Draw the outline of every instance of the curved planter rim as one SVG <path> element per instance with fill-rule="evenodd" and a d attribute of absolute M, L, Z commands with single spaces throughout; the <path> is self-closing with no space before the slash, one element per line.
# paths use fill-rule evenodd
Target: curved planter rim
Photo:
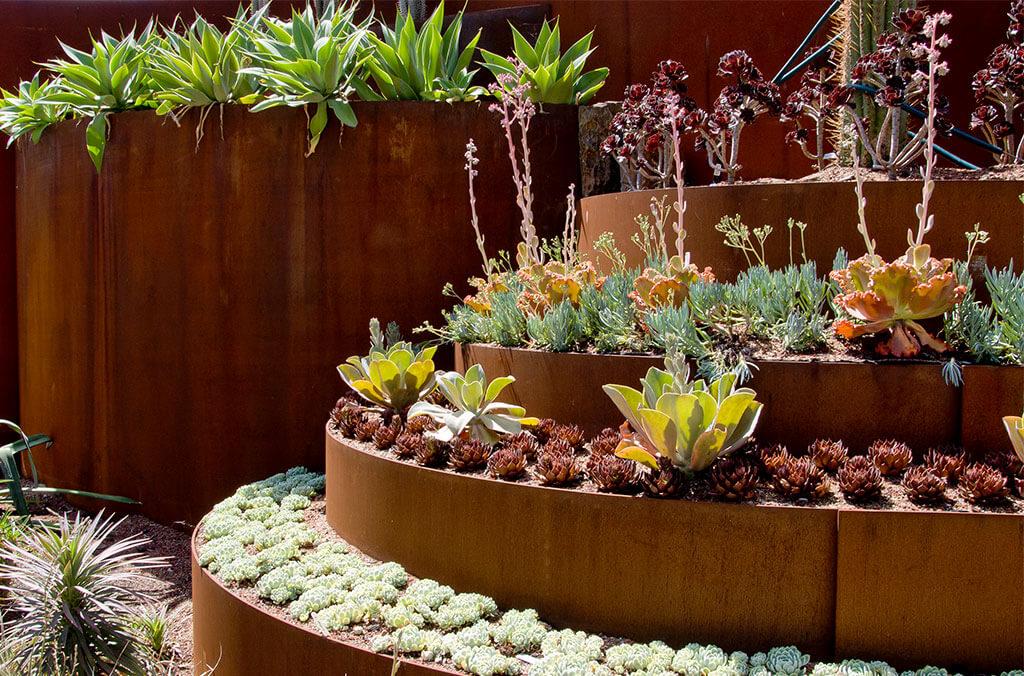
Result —
<path fill-rule="evenodd" d="M 376 660 L 389 667 L 393 660 L 392 655 L 373 652 L 364 646 L 340 639 L 330 634 L 325 635 L 312 629 L 309 623 L 300 623 L 268 612 L 258 605 L 236 594 L 218 578 L 198 563 L 197 549 L 199 532 L 202 526 L 202 521 L 193 531 L 191 539 L 190 554 L 194 577 L 198 571 L 200 580 L 193 579 L 193 590 L 199 584 L 211 585 L 233 602 L 249 612 L 258 614 L 269 622 L 279 626 L 279 630 L 287 632 L 298 630 L 309 640 L 327 642 L 334 648 L 354 651 L 363 660 Z M 437 665 L 430 665 L 400 657 L 401 669 L 399 673 L 417 676 L 428 674 L 440 674 L 456 676 L 460 673 Z M 202 660 L 200 642 L 195 634 L 193 659 L 196 673 L 201 674 L 211 666 Z M 288 648 L 278 644 L 270 647 L 279 650 Z M 219 674 L 224 673 L 218 668 L 212 673 Z M 193 632 L 198 634 L 194 623 Z M 246 646 L 251 649 L 255 646 Z"/>

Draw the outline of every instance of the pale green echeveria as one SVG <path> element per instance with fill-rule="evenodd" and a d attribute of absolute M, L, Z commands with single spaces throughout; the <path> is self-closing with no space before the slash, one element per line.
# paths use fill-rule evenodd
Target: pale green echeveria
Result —
<path fill-rule="evenodd" d="M 401 412 L 433 391 L 437 383 L 433 356 L 437 349 L 433 345 L 416 351 L 408 342 L 399 342 L 386 349 L 375 347 L 365 357 L 353 356 L 337 367 L 344 382 L 364 399 L 373 404 L 389 410 Z"/>
<path fill-rule="evenodd" d="M 708 384 L 702 379 L 689 381 L 689 369 L 683 360 L 669 358 L 669 370 L 651 368 L 641 381 L 642 391 L 624 385 L 606 384 L 603 389 L 626 419 L 635 433 L 625 437 L 616 452 L 617 456 L 630 459 L 657 469 L 657 456 L 667 457 L 674 465 L 687 472 L 698 472 L 707 468 L 719 457 L 729 454 L 745 445 L 751 438 L 762 411 L 762 404 L 756 401 L 756 392 L 749 388 L 736 388 L 736 374 L 729 373 Z"/>
<path fill-rule="evenodd" d="M 495 400 L 505 388 L 516 380 L 511 376 L 498 377 L 488 383 L 483 368 L 478 364 L 469 368 L 464 376 L 456 372 L 442 372 L 437 377 L 438 388 L 455 410 L 424 401 L 416 402 L 409 411 L 409 418 L 425 414 L 441 425 L 441 428 L 431 433 L 433 437 L 446 442 L 458 437 L 471 437 L 489 444 L 496 443 L 501 436 L 518 434 L 525 427 L 535 426 L 539 421 L 535 418 L 526 417 L 525 408 Z"/>

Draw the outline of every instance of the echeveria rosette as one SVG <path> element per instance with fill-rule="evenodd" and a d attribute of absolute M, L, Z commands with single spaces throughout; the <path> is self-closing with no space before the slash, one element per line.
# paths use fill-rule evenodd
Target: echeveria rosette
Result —
<path fill-rule="evenodd" d="M 365 357 L 352 356 L 337 368 L 343 380 L 361 397 L 372 404 L 401 413 L 414 403 L 430 394 L 436 386 L 436 374 L 433 358 L 437 348 L 432 346 L 414 352 L 408 343 L 400 342 L 385 351 L 373 350 Z"/>
<path fill-rule="evenodd" d="M 834 302 L 853 318 L 836 319 L 834 327 L 838 335 L 848 340 L 889 329 L 891 333 L 889 339 L 878 344 L 875 350 L 881 354 L 899 357 L 913 357 L 920 353 L 922 345 L 940 353 L 948 350 L 948 345 L 928 333 L 918 322 L 943 315 L 964 298 L 967 288 L 959 283 L 952 269 L 952 259 L 931 258 L 929 245 L 911 248 L 905 257 L 887 264 L 878 256 L 866 255 L 850 263 L 846 269 L 831 272 L 831 277 L 839 286 L 841 291 Z"/>
<path fill-rule="evenodd" d="M 437 377 L 438 388 L 453 408 L 451 409 L 426 401 L 416 402 L 409 411 L 409 417 L 428 416 L 441 425 L 440 429 L 429 433 L 432 437 L 444 442 L 449 442 L 456 438 L 473 438 L 488 444 L 497 443 L 501 436 L 518 434 L 525 428 L 538 425 L 539 419 L 526 417 L 524 407 L 496 401 L 501 392 L 516 379 L 511 376 L 499 377 L 488 383 L 483 368 L 477 364 L 469 368 L 464 376 L 456 372 L 440 372 Z"/>
<path fill-rule="evenodd" d="M 620 457 L 636 461 L 657 470 L 659 456 L 667 458 L 677 467 L 689 473 L 702 471 L 711 465 L 717 458 L 736 451 L 750 441 L 762 410 L 762 404 L 756 401 L 756 392 L 749 388 L 736 388 L 736 374 L 728 374 L 708 385 L 702 379 L 689 383 L 687 370 L 675 373 L 652 367 L 642 381 L 643 392 L 624 385 L 605 385 L 603 389 L 626 419 L 634 433 L 625 434 L 615 453 Z"/>

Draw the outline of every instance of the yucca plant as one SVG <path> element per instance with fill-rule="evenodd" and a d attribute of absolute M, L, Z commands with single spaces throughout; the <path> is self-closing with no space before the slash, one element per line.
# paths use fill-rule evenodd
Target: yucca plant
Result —
<path fill-rule="evenodd" d="M 409 418 L 426 415 L 442 426 L 429 434 L 438 440 L 447 442 L 457 438 L 473 438 L 488 444 L 495 444 L 501 436 L 518 434 L 523 428 L 535 426 L 540 420 L 526 417 L 524 408 L 495 400 L 502 391 L 516 379 L 511 376 L 503 376 L 488 382 L 483 367 L 476 363 L 467 370 L 465 376 L 456 372 L 442 372 L 437 376 L 438 388 L 452 407 L 448 408 L 424 401 L 416 402 L 409 411 Z"/>
<path fill-rule="evenodd" d="M 38 142 L 43 131 L 51 125 L 65 119 L 68 113 L 67 105 L 51 102 L 51 98 L 58 88 L 56 80 L 42 80 L 41 75 L 37 72 L 31 80 L 21 82 L 16 90 L 11 92 L 0 87 L 0 131 L 8 135 L 8 147 L 21 137 L 27 134 L 33 143 Z"/>
<path fill-rule="evenodd" d="M 528 94 L 533 102 L 579 104 L 588 102 L 604 84 L 609 72 L 606 67 L 584 72 L 586 61 L 595 49 L 590 48 L 593 31 L 574 43 L 565 53 L 561 53 L 559 24 L 557 19 L 552 24 L 545 20 L 540 30 L 537 41 L 532 45 L 515 27 L 510 25 L 514 42 L 514 57 L 523 67 L 518 70 L 514 61 L 486 50 L 480 50 L 484 60 L 482 64 L 501 82 L 501 75 L 516 78 L 510 83 L 501 83 L 507 89 L 516 84 L 529 84 Z"/>
<path fill-rule="evenodd" d="M 153 105 L 152 85 L 145 66 L 148 55 L 146 45 L 153 35 L 153 26 L 150 22 L 137 35 L 134 29 L 118 38 L 102 32 L 99 39 L 93 38 L 91 51 L 81 51 L 60 43 L 68 59 L 55 59 L 46 63 L 46 67 L 60 77 L 54 80 L 54 91 L 45 98 L 49 103 L 66 105 L 75 116 L 91 118 L 86 130 L 86 148 L 98 172 L 101 167 L 107 138 L 107 116 L 110 112 L 149 107 Z"/>
<path fill-rule="evenodd" d="M 366 63 L 382 99 L 391 100 L 469 101 L 487 93 L 485 88 L 470 84 L 477 70 L 468 70 L 481 34 L 479 30 L 463 50 L 459 50 L 463 12 L 457 12 L 447 28 L 443 30 L 444 6 L 443 0 L 418 31 L 414 19 L 399 11 L 393 28 L 381 24 L 381 38 L 371 33 L 369 39 L 373 47 L 373 57 Z"/>
<path fill-rule="evenodd" d="M 624 437 L 616 451 L 616 455 L 639 462 L 657 471 L 659 457 L 666 458 L 683 471 L 698 472 L 708 467 L 719 457 L 727 455 L 740 448 L 750 441 L 762 411 L 762 404 L 755 400 L 756 392 L 748 388 L 735 388 L 737 376 L 731 372 L 710 383 L 689 380 L 689 367 L 681 355 L 673 354 L 666 358 L 667 371 L 652 367 L 642 381 L 642 391 L 623 385 L 605 385 L 603 389 L 636 433 Z"/>
<path fill-rule="evenodd" d="M 150 674 L 147 662 L 150 655 L 131 626 L 139 605 L 151 602 L 149 595 L 134 587 L 146 570 L 167 566 L 163 558 L 147 556 L 137 550 L 149 542 L 139 535 L 116 541 L 112 533 L 123 523 L 101 514 L 94 518 L 61 516 L 55 527 L 29 529 L 18 542 L 5 542 L 0 548 L 0 590 L 9 601 L 10 617 L 3 629 L 3 642 L 18 673 L 63 673 L 88 675 L 113 673 Z"/>
<path fill-rule="evenodd" d="M 210 24 L 197 14 L 192 24 L 187 26 L 179 20 L 166 30 L 163 38 L 154 40 L 148 65 L 148 72 L 155 86 L 154 98 L 159 102 L 157 114 L 170 115 L 176 120 L 180 112 L 189 108 L 204 108 L 196 132 L 197 142 L 201 139 L 204 122 L 213 105 L 231 103 L 250 103 L 256 98 L 256 77 L 241 70 L 250 62 L 245 50 L 252 48 L 249 37 L 252 32 L 243 30 L 240 25 L 252 26 L 263 18 L 263 12 L 250 15 L 240 7 L 235 17 L 233 27 L 225 32 Z"/>
<path fill-rule="evenodd" d="M 319 16 L 309 5 L 302 12 L 293 9 L 290 21 L 284 22 L 264 16 L 257 27 L 236 20 L 235 25 L 250 37 L 252 45 L 247 54 L 252 60 L 252 65 L 240 70 L 240 74 L 253 74 L 265 92 L 263 98 L 252 107 L 252 113 L 279 106 L 302 107 L 312 104 L 315 108 L 308 124 L 308 156 L 314 152 L 328 121 L 328 109 L 346 127 L 356 127 L 357 120 L 349 100 L 355 91 L 365 98 L 373 95 L 366 82 L 366 63 L 371 57 L 367 48 L 369 17 L 361 21 L 355 21 L 356 3 L 352 2 L 335 7 L 331 2 Z"/>

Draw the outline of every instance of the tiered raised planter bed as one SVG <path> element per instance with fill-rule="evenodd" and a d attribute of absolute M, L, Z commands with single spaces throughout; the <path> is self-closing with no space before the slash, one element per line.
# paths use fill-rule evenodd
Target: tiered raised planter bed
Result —
<path fill-rule="evenodd" d="M 687 246 L 698 266 L 711 266 L 720 279 L 730 280 L 748 266 L 741 252 L 724 246 L 723 235 L 713 227 L 725 216 L 741 215 L 743 222 L 752 228 L 769 224 L 774 231 L 766 242 L 766 263 L 772 268 L 784 266 L 790 262 L 787 222 L 790 217 L 808 224 L 805 236 L 807 258 L 817 263 L 819 272 L 830 270 L 837 248 L 844 247 L 853 259 L 863 253 L 864 243 L 856 229 L 857 215 L 853 182 L 786 182 L 686 187 Z M 991 244 L 979 247 L 977 253 L 989 266 L 1004 267 L 1013 259 L 1021 262 L 1021 229 L 1024 225 L 1024 208 L 1017 197 L 1024 191 L 1024 180 L 938 180 L 929 209 L 935 217 L 935 227 L 928 237 L 934 256 L 962 259 L 967 245 L 963 234 L 977 223 L 991 235 Z M 611 232 L 631 266 L 643 266 L 643 255 L 629 239 L 637 229 L 634 219 L 638 214 L 648 214 L 651 198 L 666 198 L 670 204 L 676 199 L 675 189 L 617 193 L 584 198 L 581 202 L 581 251 L 593 256 L 593 243 L 603 232 Z M 906 230 L 916 226 L 915 205 L 920 201 L 921 185 L 918 181 L 867 181 L 863 190 L 868 203 L 866 216 L 879 254 L 890 260 L 906 251 Z M 800 262 L 799 234 L 794 232 L 794 260 Z"/>
<path fill-rule="evenodd" d="M 1024 393 L 1024 369 L 1014 366 L 966 366 L 962 388 L 944 383 L 941 363 L 825 361 L 812 359 L 758 360 L 750 383 L 766 406 L 757 434 L 760 441 L 784 443 L 801 450 L 817 438 L 841 438 L 854 450 L 864 450 L 874 439 L 893 438 L 903 441 L 920 453 L 940 444 L 962 445 L 973 453 L 1009 446 L 1001 421 L 1002 416 L 1018 413 Z M 564 353 L 476 344 L 460 345 L 455 352 L 458 369 L 479 362 L 490 377 L 513 374 L 517 379 L 503 394 L 506 400 L 524 406 L 529 414 L 577 424 L 590 433 L 621 424 L 621 416 L 600 388 L 608 382 L 634 386 L 651 366 L 663 366 L 662 356 Z"/>
<path fill-rule="evenodd" d="M 504 136 L 487 103 L 356 102 L 359 125 L 339 138 L 335 122 L 328 127 L 314 156 L 304 157 L 307 119 L 299 109 L 259 112 L 229 106 L 208 116 L 203 142 L 195 142 L 196 111 L 188 114 L 179 127 L 149 111 L 114 114 L 102 172 L 97 175 L 84 148 L 84 127 L 67 121 L 48 131 L 38 144 L 19 144 L 17 220 L 21 420 L 27 429 L 44 430 L 60 441 L 61 453 L 39 459 L 40 476 L 49 484 L 138 498 L 145 513 L 165 521 L 196 520 L 237 485 L 269 474 L 283 463 L 320 466 L 320 414 L 337 396 L 338 378 L 329 365 L 364 349 L 369 317 L 400 318 L 405 329 L 427 320 L 438 321 L 446 300 L 439 291 L 445 282 L 474 275 L 480 262 L 451 251 L 475 251 L 465 184 L 463 142 L 473 136 L 479 149 L 478 208 L 489 248 L 513 249 L 519 226 Z M 547 105 L 531 126 L 534 180 L 553 189 L 537 192 L 534 210 L 545 233 L 562 229 L 565 186 L 577 181 L 577 107 Z M 228 440 L 242 433 L 245 449 Z"/>
<path fill-rule="evenodd" d="M 886 660 L 897 666 L 942 664 L 975 671 L 999 671 L 1024 665 L 1024 518 L 1022 514 L 880 511 L 818 506 L 727 505 L 718 503 L 647 499 L 503 482 L 423 467 L 395 460 L 327 433 L 327 519 L 338 534 L 371 556 L 401 562 L 410 572 L 490 594 L 501 604 L 535 608 L 550 620 L 587 630 L 650 639 L 712 642 L 727 649 L 753 650 L 780 643 L 797 643 L 814 655 Z"/>

